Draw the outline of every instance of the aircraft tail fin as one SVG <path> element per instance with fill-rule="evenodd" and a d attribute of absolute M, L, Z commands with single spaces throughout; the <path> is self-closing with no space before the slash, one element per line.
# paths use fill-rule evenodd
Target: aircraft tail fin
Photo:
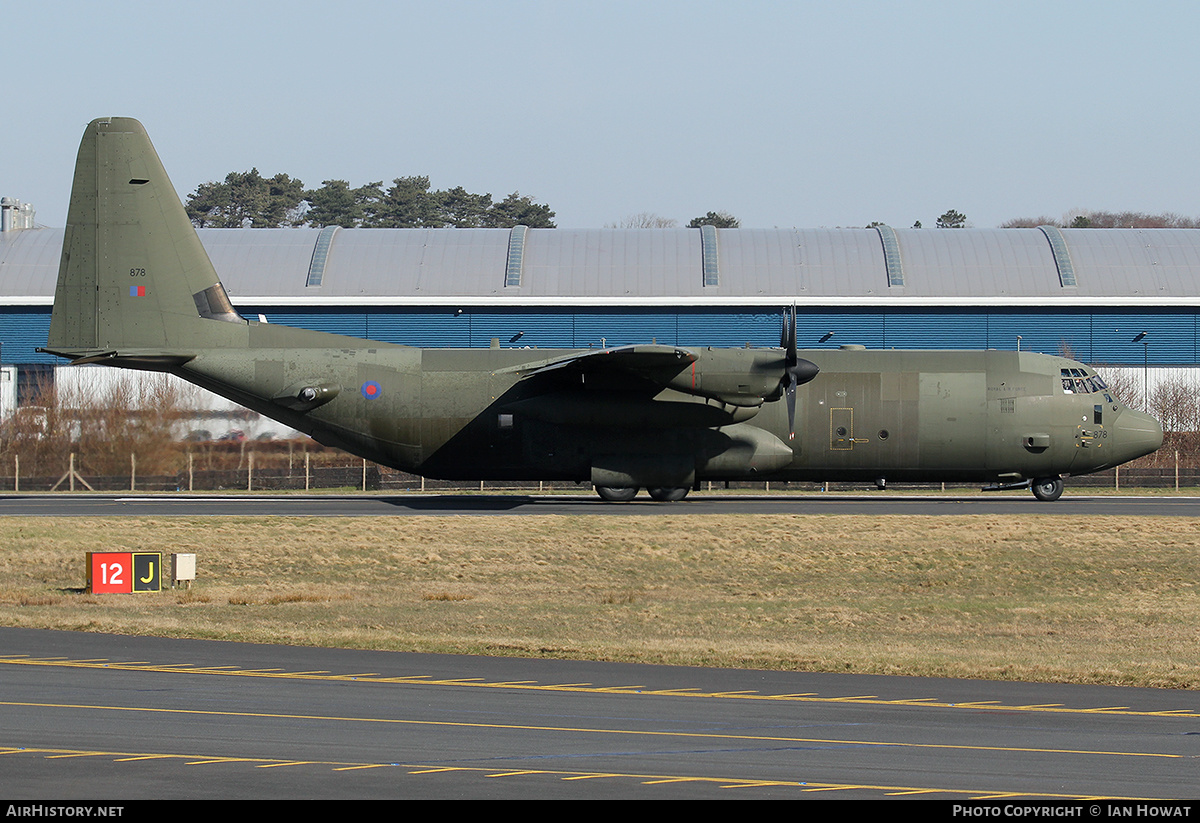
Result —
<path fill-rule="evenodd" d="M 208 344 L 235 345 L 232 322 L 246 329 L 246 322 L 235 312 L 143 126 L 135 119 L 114 117 L 94 120 L 86 129 L 78 154 L 46 351 L 80 361 L 106 360 L 118 365 L 152 368 L 189 359 L 188 351 Z"/>

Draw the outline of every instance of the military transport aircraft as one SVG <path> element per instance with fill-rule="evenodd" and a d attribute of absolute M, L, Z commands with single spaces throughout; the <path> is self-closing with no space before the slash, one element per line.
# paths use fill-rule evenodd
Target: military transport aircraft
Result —
<path fill-rule="evenodd" d="M 679 500 L 703 480 L 927 481 L 971 481 L 997 489 L 1029 487 L 1040 501 L 1058 499 L 1064 477 L 1107 469 L 1158 449 L 1164 436 L 1157 420 L 1124 406 L 1088 366 L 1061 357 L 1002 351 L 797 350 L 795 312 L 784 313 L 780 348 L 717 349 L 700 346 L 634 345 L 602 350 L 423 349 L 291 328 L 243 318 L 234 309 L 141 123 L 129 118 L 105 118 L 89 124 L 79 150 L 47 347 L 43 350 L 80 364 L 93 363 L 171 373 L 341 449 L 385 465 L 434 478 L 590 481 L 604 500 L 625 501 L 645 487 L 656 501 Z"/>

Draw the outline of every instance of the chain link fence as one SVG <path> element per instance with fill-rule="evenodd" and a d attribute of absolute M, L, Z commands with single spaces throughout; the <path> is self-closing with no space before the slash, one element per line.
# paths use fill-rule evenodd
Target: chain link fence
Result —
<path fill-rule="evenodd" d="M 547 493 L 588 490 L 589 484 L 564 481 L 448 481 L 427 479 L 334 451 L 294 452 L 286 465 L 277 449 L 264 452 L 244 451 L 237 466 L 212 467 L 213 460 L 199 460 L 196 453 L 187 453 L 174 473 L 139 474 L 136 454 L 128 456 L 128 471 L 117 473 L 88 472 L 82 455 L 71 454 L 60 470 L 47 471 L 45 465 L 22 471 L 20 455 L 10 455 L 6 471 L 0 470 L 0 492 L 32 493 L 37 492 L 266 492 L 339 490 L 383 493 L 398 492 L 439 492 L 443 491 Z M 1082 489 L 1200 489 L 1200 467 L 1181 465 L 1177 458 L 1171 465 L 1150 466 L 1131 464 L 1106 472 L 1068 478 L 1068 487 Z M 703 482 L 701 490 L 734 490 L 767 492 L 848 491 L 874 488 L 873 482 Z M 889 488 L 925 489 L 974 488 L 979 484 L 888 483 Z"/>

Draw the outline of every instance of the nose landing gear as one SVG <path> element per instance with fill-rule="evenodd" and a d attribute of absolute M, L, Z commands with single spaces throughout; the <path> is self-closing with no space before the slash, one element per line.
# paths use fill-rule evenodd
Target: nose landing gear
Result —
<path fill-rule="evenodd" d="M 1062 479 L 1058 477 L 1048 477 L 1034 479 L 1030 487 L 1037 500 L 1044 502 L 1050 502 L 1058 500 L 1062 495 L 1064 488 L 1064 483 Z"/>

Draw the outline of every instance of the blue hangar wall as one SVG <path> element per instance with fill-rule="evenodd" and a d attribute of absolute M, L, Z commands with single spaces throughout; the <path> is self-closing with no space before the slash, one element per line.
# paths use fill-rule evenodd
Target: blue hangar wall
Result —
<path fill-rule="evenodd" d="M 1092 365 L 1126 365 L 1191 366 L 1200 361 L 1200 317 L 1193 308 L 1113 309 L 1060 308 L 946 307 L 919 309 L 891 309 L 808 307 L 798 306 L 798 341 L 801 348 L 833 348 L 845 344 L 860 344 L 873 349 L 1016 349 L 1019 335 L 1021 350 L 1065 354 Z M 781 309 L 593 307 L 535 308 L 464 305 L 460 308 L 381 308 L 239 306 L 239 310 L 250 318 L 263 313 L 269 322 L 414 346 L 480 348 L 498 337 L 501 347 L 582 348 L 656 342 L 661 344 L 726 347 L 779 345 Z M 50 314 L 49 306 L 0 308 L 0 357 L 6 364 L 47 364 L 63 362 L 34 350 L 45 344 Z M 1146 330 L 1145 347 L 1133 337 Z"/>
<path fill-rule="evenodd" d="M 873 349 L 1016 349 L 1019 334 L 1021 350 L 1057 354 L 1068 352 L 1076 359 L 1096 365 L 1142 365 L 1144 358 L 1157 365 L 1193 365 L 1200 360 L 1200 318 L 1193 309 L 1096 311 L 952 307 L 917 310 L 839 309 L 797 306 L 798 343 L 801 348 L 833 348 L 845 344 L 860 344 Z M 453 309 L 424 310 L 394 309 L 359 312 L 326 309 L 278 310 L 262 307 L 249 310 L 278 323 L 410 345 L 436 347 L 487 347 L 495 337 L 503 347 L 584 348 L 655 342 L 663 344 L 718 347 L 779 346 L 782 309 L 749 310 L 728 308 L 678 309 L 620 307 L 583 309 L 463 307 L 460 315 Z M 1131 339 L 1146 330 L 1147 348 Z"/>
<path fill-rule="evenodd" d="M 873 349 L 1016 349 L 1018 334 L 1022 350 L 1058 354 L 1069 351 L 1075 359 L 1098 365 L 1142 365 L 1145 358 L 1158 365 L 1195 365 L 1200 354 L 1200 320 L 1193 309 L 1097 311 L 951 307 L 917 310 L 837 309 L 798 306 L 798 344 L 802 348 L 833 348 L 845 344 L 860 344 Z M 463 307 L 460 315 L 452 308 L 432 310 L 391 309 L 353 312 L 333 309 L 273 310 L 269 307 L 250 308 L 250 315 L 261 312 L 272 322 L 410 345 L 436 347 L 487 347 L 495 337 L 503 347 L 584 348 L 655 342 L 663 344 L 724 347 L 779 345 L 782 310 L 619 308 L 572 309 Z M 1148 331 L 1146 349 L 1131 340 L 1142 331 Z"/>

